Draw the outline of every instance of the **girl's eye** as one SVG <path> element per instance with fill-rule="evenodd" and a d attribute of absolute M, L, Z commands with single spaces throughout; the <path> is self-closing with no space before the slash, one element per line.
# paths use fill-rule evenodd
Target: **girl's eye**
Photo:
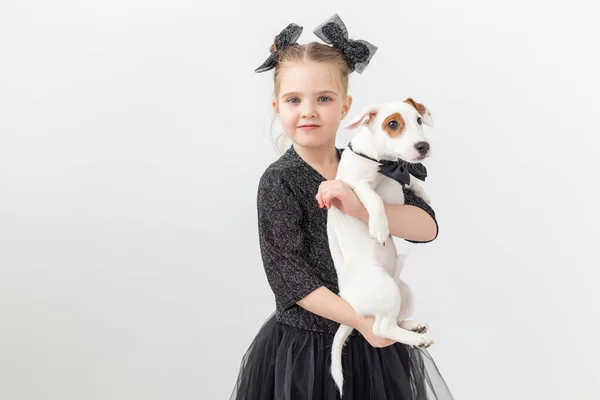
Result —
<path fill-rule="evenodd" d="M 398 127 L 398 122 L 394 120 L 393 120 L 388 123 L 388 127 L 393 130 L 396 130 Z"/>
<path fill-rule="evenodd" d="M 300 100 L 296 97 L 292 98 L 291 98 L 286 101 L 290 103 L 295 103 L 295 102 Z"/>
<path fill-rule="evenodd" d="M 423 118 L 419 117 L 417 119 L 418 124 L 421 125 L 422 123 L 422 119 Z"/>
<path fill-rule="evenodd" d="M 327 101 L 331 100 L 331 98 L 327 96 L 322 96 L 318 99 L 323 101 Z M 322 100 L 323 99 L 325 100 Z"/>

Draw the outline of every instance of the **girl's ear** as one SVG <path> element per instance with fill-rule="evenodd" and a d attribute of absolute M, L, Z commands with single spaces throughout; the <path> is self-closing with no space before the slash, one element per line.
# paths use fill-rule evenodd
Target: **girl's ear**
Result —
<path fill-rule="evenodd" d="M 278 116 L 279 114 L 279 110 L 278 103 L 276 98 L 273 98 L 272 101 L 272 106 L 274 110 L 274 111 Z"/>
<path fill-rule="evenodd" d="M 344 129 L 354 129 L 362 125 L 368 125 L 369 122 L 373 120 L 374 117 L 378 114 L 379 110 L 379 106 L 374 106 L 366 109 L 361 113 L 353 119 L 348 122 L 344 127 Z"/>
<path fill-rule="evenodd" d="M 348 114 L 352 104 L 352 100 L 353 100 L 351 96 L 347 96 L 343 102 L 341 119 L 343 120 Z"/>

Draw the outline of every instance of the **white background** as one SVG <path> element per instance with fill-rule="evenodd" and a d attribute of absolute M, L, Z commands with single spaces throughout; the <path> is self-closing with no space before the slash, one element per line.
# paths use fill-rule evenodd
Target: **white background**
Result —
<path fill-rule="evenodd" d="M 244 351 L 275 305 L 260 260 L 256 222 L 256 190 L 259 177 L 276 156 L 268 139 L 272 72 L 258 75 L 252 71 L 265 60 L 274 36 L 291 21 L 306 27 L 299 42 L 318 40 L 311 30 L 335 12 L 344 20 L 353 38 L 368 40 L 380 49 L 363 75 L 352 75 L 353 113 L 373 103 L 412 97 L 432 108 L 437 126 L 429 132 L 434 153 L 427 163 L 430 175 L 425 185 L 439 218 L 440 235 L 432 244 L 412 246 L 405 274 L 417 297 L 417 317 L 428 322 L 436 345 L 430 350 L 457 400 L 544 399 L 599 399 L 600 299 L 598 292 L 598 160 L 598 63 L 596 14 L 582 0 L 562 3 L 523 1 L 335 2 L 225 1 L 57 1 L 4 1 L 0 7 L 0 398 L 8 400 L 51 399 L 228 399 Z"/>

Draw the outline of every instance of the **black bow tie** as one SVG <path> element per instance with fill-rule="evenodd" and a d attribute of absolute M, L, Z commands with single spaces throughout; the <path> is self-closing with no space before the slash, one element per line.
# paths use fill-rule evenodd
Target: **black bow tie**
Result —
<path fill-rule="evenodd" d="M 428 174 L 426 168 L 422 163 L 410 163 L 400 159 L 396 161 L 386 160 L 376 160 L 361 153 L 355 152 L 352 147 L 350 142 L 347 147 L 356 154 L 376 162 L 380 164 L 380 168 L 378 172 L 400 183 L 403 187 L 410 184 L 410 175 L 424 182 Z"/>

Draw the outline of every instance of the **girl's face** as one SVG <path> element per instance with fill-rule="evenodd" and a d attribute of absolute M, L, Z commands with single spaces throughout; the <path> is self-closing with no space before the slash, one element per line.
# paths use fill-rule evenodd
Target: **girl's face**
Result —
<path fill-rule="evenodd" d="M 350 96 L 345 96 L 336 79 L 338 72 L 333 64 L 309 62 L 285 65 L 280 72 L 280 89 L 278 95 L 273 101 L 273 106 L 282 123 L 285 132 L 293 142 L 301 146 L 317 148 L 330 143 L 335 144 L 335 138 L 340 122 L 347 114 L 350 108 L 352 100 Z"/>

